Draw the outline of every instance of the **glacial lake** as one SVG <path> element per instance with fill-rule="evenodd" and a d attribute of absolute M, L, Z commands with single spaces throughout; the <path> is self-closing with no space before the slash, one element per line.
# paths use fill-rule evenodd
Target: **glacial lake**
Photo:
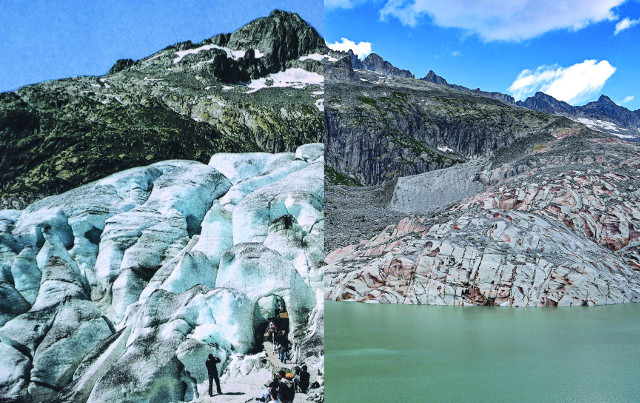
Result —
<path fill-rule="evenodd" d="M 546 308 L 451 307 L 377 304 L 325 301 L 325 397 L 327 402 L 634 402 L 640 402 L 640 303 L 595 307 Z"/>

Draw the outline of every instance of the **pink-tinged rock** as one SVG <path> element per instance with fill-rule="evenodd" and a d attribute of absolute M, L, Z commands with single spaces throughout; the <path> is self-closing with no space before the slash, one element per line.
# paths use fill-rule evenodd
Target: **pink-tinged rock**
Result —
<path fill-rule="evenodd" d="M 356 245 L 350 245 L 344 248 L 337 249 L 329 253 L 324 259 L 325 263 L 329 264 L 339 260 L 343 260 L 346 257 L 352 254 L 356 248 Z"/>

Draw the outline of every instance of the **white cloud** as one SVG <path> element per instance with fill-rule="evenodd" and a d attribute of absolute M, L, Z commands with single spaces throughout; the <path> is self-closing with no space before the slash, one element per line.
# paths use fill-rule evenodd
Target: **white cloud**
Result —
<path fill-rule="evenodd" d="M 461 56 L 461 52 L 459 51 L 454 51 L 450 54 L 453 56 Z"/>
<path fill-rule="evenodd" d="M 361 59 L 365 57 L 371 53 L 372 49 L 372 44 L 369 42 L 359 42 L 358 44 L 346 38 L 341 38 L 342 42 L 337 42 L 327 45 L 330 49 L 338 51 L 342 51 L 346 52 L 350 49 Z"/>
<path fill-rule="evenodd" d="M 630 95 L 626 97 L 621 101 L 620 100 L 619 104 L 624 104 L 633 101 L 635 97 L 632 95 Z"/>
<path fill-rule="evenodd" d="M 379 14 L 382 20 L 392 17 L 397 18 L 403 25 L 416 26 L 423 16 L 429 16 L 435 25 L 448 28 L 460 28 L 470 33 L 479 35 L 485 41 L 503 40 L 508 41 L 518 41 L 535 37 L 553 30 L 563 29 L 578 30 L 592 23 L 618 19 L 612 10 L 626 0 L 452 0 L 388 0 Z"/>
<path fill-rule="evenodd" d="M 339 8 L 348 9 L 353 8 L 366 2 L 366 0 L 324 0 L 325 9 L 332 9 Z"/>
<path fill-rule="evenodd" d="M 615 29 L 614 35 L 616 35 L 622 31 L 632 27 L 637 24 L 640 23 L 640 19 L 632 20 L 628 18 L 624 18 L 624 19 L 620 21 L 616 24 Z"/>
<path fill-rule="evenodd" d="M 538 91 L 543 92 L 557 99 L 573 104 L 584 101 L 601 90 L 607 80 L 616 70 L 608 61 L 586 60 L 566 68 L 557 65 L 551 66 L 542 65 L 534 71 L 526 69 L 521 72 L 508 90 L 516 99 L 522 100 Z"/>

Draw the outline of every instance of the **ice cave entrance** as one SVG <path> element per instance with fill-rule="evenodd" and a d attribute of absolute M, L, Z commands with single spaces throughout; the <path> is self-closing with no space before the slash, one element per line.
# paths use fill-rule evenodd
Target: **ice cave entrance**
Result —
<path fill-rule="evenodd" d="M 258 300 L 258 304 L 260 312 L 265 324 L 264 332 L 265 342 L 267 339 L 267 335 L 269 328 L 269 322 L 273 322 L 276 326 L 279 332 L 284 331 L 285 335 L 288 335 L 289 331 L 289 319 L 285 301 L 280 297 L 276 295 L 269 295 Z"/>

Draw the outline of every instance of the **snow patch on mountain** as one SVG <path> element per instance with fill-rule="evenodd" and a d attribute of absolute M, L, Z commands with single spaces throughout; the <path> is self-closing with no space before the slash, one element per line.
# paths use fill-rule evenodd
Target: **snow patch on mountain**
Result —
<path fill-rule="evenodd" d="M 614 123 L 605 120 L 588 118 L 576 118 L 572 120 L 574 120 L 584 124 L 590 128 L 601 132 L 610 134 L 616 136 L 620 138 L 629 139 L 637 138 L 640 134 L 629 129 L 624 128 L 619 126 Z"/>
<path fill-rule="evenodd" d="M 253 80 L 247 86 L 251 89 L 246 93 L 252 93 L 268 87 L 289 87 L 298 89 L 302 89 L 308 85 L 322 85 L 324 82 L 324 76 L 314 72 L 310 72 L 301 68 L 291 68 L 284 71 L 272 74 L 266 77 Z"/>
<path fill-rule="evenodd" d="M 235 61 L 245 56 L 246 51 L 242 50 L 234 50 L 216 45 L 211 44 L 209 45 L 205 45 L 195 48 L 176 52 L 176 57 L 173 61 L 173 64 L 177 64 L 186 56 L 190 54 L 196 54 L 203 51 L 214 49 L 218 49 L 224 51 L 227 55 L 228 58 L 233 58 Z"/>
<path fill-rule="evenodd" d="M 330 56 L 316 53 L 315 53 L 307 55 L 303 56 L 302 55 L 299 59 L 300 61 L 311 60 L 319 61 L 326 60 L 330 62 L 334 62 L 339 60 Z"/>

